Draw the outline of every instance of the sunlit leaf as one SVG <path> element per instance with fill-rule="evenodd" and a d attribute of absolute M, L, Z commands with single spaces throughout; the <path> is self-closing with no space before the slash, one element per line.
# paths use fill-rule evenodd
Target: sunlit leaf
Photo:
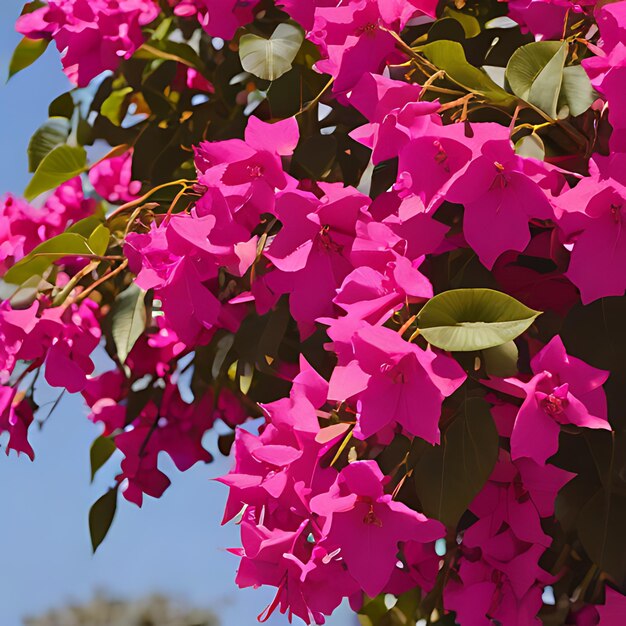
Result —
<path fill-rule="evenodd" d="M 53 262 L 66 256 L 94 255 L 94 253 L 85 237 L 76 233 L 66 232 L 40 244 L 29 254 L 8 270 L 3 279 L 6 282 L 14 284 L 22 284 L 33 276 L 42 276 Z"/>
<path fill-rule="evenodd" d="M 502 345 L 514 339 L 527 330 L 540 313 L 527 307 L 507 294 L 489 289 L 459 289 L 444 292 L 429 300 L 418 315 L 420 334 L 432 345 L 450 351 L 475 351 Z"/>
<path fill-rule="evenodd" d="M 17 46 L 12 56 L 9 66 L 9 74 L 8 78 L 10 78 L 22 70 L 33 64 L 45 51 L 49 44 L 49 40 L 45 39 L 39 39 L 35 40 L 24 37 Z"/>
<path fill-rule="evenodd" d="M 290 70 L 293 62 L 303 42 L 303 34 L 300 29 L 292 25 L 283 23 L 279 25 L 268 40 L 253 34 L 246 34 L 241 37 L 239 45 L 239 53 L 242 65 L 244 70 L 262 79 L 271 81 L 275 80 Z"/>
<path fill-rule="evenodd" d="M 56 187 L 85 171 L 87 163 L 86 151 L 81 147 L 74 147 L 66 145 L 60 145 L 47 154 L 37 168 L 24 193 L 26 199 L 31 200 L 39 195 Z"/>
<path fill-rule="evenodd" d="M 485 73 L 468 62 L 462 45 L 454 41 L 442 40 L 429 43 L 417 49 L 432 63 L 438 68 L 444 71 L 449 79 L 468 90 L 484 96 L 492 101 L 507 105 L 514 104 L 515 98 L 499 86 Z"/>

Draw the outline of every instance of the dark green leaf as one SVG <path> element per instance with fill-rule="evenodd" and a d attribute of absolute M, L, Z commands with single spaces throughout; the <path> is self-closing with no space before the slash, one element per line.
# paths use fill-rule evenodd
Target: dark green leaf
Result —
<path fill-rule="evenodd" d="M 109 437 L 101 436 L 94 440 L 90 450 L 91 479 L 92 483 L 98 471 L 109 459 L 115 451 L 116 447 L 114 441 Z"/>
<path fill-rule="evenodd" d="M 482 95 L 492 101 L 507 106 L 514 104 L 516 99 L 498 85 L 484 72 L 470 64 L 466 59 L 463 47 L 460 43 L 453 41 L 441 40 L 424 45 L 418 49 L 438 68 L 444 71 L 449 79 L 469 91 Z"/>
<path fill-rule="evenodd" d="M 248 72 L 262 79 L 271 81 L 275 80 L 290 70 L 293 62 L 303 42 L 303 32 L 298 28 L 290 24 L 283 23 L 278 25 L 271 37 L 266 39 L 253 34 L 246 34 L 241 37 L 239 45 L 239 53 L 243 69 Z"/>
<path fill-rule="evenodd" d="M 187 44 L 168 40 L 152 40 L 145 44 L 135 52 L 134 58 L 145 59 L 159 59 L 173 61 L 177 62 L 200 71 L 204 71 L 204 64 L 193 48 Z"/>
<path fill-rule="evenodd" d="M 118 485 L 111 489 L 94 503 L 89 513 L 89 526 L 92 548 L 94 553 L 105 538 L 109 531 L 116 513 Z"/>
<path fill-rule="evenodd" d="M 146 292 L 133 283 L 124 291 L 117 296 L 113 305 L 111 313 L 112 319 L 112 335 L 117 351 L 117 355 L 121 363 L 125 363 L 127 357 L 138 339 L 145 330 L 147 322 L 147 313 L 145 303 Z"/>
<path fill-rule="evenodd" d="M 484 350 L 482 354 L 485 364 L 485 368 L 489 376 L 504 377 L 515 376 L 518 371 L 517 361 L 519 356 L 518 349 L 514 341 L 510 341 L 502 345 L 490 348 Z"/>
<path fill-rule="evenodd" d="M 447 5 L 444 9 L 444 16 L 452 18 L 459 22 L 463 28 L 466 37 L 471 38 L 479 35 L 481 31 L 480 24 L 477 18 L 473 16 L 454 9 Z"/>
<path fill-rule="evenodd" d="M 622 589 L 626 584 L 626 551 L 620 548 L 623 542 L 624 532 L 626 525 L 626 497 L 619 494 L 601 489 L 587 502 L 580 512 L 577 523 L 579 537 L 588 555 L 599 567 L 603 571 L 609 574 Z"/>
<path fill-rule="evenodd" d="M 9 66 L 9 79 L 17 73 L 34 63 L 45 51 L 49 44 L 49 40 L 45 39 L 41 39 L 35 40 L 24 37 L 17 46 L 12 56 Z"/>
<path fill-rule="evenodd" d="M 58 186 L 85 171 L 87 163 L 85 148 L 60 145 L 53 149 L 41 162 L 26 189 L 24 195 L 27 200 L 31 200 L 41 194 Z"/>
<path fill-rule="evenodd" d="M 73 114 L 75 105 L 71 92 L 65 92 L 53 100 L 49 105 L 48 112 L 49 117 L 64 117 L 71 120 Z"/>
<path fill-rule="evenodd" d="M 421 335 L 431 344 L 445 350 L 462 352 L 486 349 L 501 345 L 513 340 L 527 330 L 540 313 L 527 307 L 507 294 L 489 289 L 462 289 L 446 291 L 429 300 L 418 315 L 418 323 Z"/>
<path fill-rule="evenodd" d="M 417 492 L 424 509 L 425 514 L 438 519 L 451 528 L 455 528 L 460 518 L 474 498 L 478 494 L 494 468 L 498 456 L 499 442 L 498 434 L 487 402 L 479 398 L 470 398 L 464 403 L 452 422 L 443 435 L 441 446 L 428 447 L 420 457 L 414 471 Z"/>
<path fill-rule="evenodd" d="M 37 129 L 31 138 L 27 150 L 29 166 L 29 172 L 34 172 L 42 161 L 54 148 L 65 143 L 69 135 L 71 128 L 70 121 L 64 117 L 52 117 L 47 122 Z"/>

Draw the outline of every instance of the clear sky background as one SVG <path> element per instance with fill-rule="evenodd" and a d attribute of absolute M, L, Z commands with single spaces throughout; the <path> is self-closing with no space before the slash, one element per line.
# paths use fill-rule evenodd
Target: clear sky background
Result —
<path fill-rule="evenodd" d="M 0 626 L 21 626 L 24 615 L 35 615 L 70 601 L 88 600 L 97 589 L 130 598 L 160 591 L 216 611 L 223 626 L 251 626 L 273 595 L 271 590 L 238 590 L 233 581 L 238 560 L 223 548 L 238 545 L 237 527 L 219 525 L 227 489 L 209 479 L 229 471 L 230 460 L 220 458 L 212 465 L 198 465 L 182 475 L 164 458 L 162 466 L 172 480 L 172 486 L 159 501 L 147 497 L 142 510 L 122 500 L 112 530 L 96 555 L 92 557 L 86 516 L 91 505 L 106 490 L 116 472 L 115 460 L 103 469 L 92 487 L 89 483 L 89 448 L 99 429 L 85 418 L 87 413 L 80 397 L 66 397 L 40 433 L 34 427 L 30 438 L 36 454 L 35 462 L 0 452 Z M 20 193 L 28 182 L 26 146 L 31 133 L 47 118 L 47 103 L 68 89 L 56 51 L 52 45 L 41 60 L 3 85 L 12 50 L 20 39 L 12 28 L 23 4 L 21 0 L 0 0 L 0 195 L 6 192 Z M 341 610 L 327 621 L 330 626 L 351 626 L 355 623 L 348 610 Z M 277 614 L 267 623 L 274 626 L 287 624 L 287 618 Z"/>

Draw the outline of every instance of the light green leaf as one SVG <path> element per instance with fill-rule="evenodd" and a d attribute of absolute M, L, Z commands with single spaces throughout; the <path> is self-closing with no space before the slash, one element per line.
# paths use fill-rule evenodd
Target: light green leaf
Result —
<path fill-rule="evenodd" d="M 116 298 L 111 311 L 112 327 L 112 335 L 120 362 L 124 364 L 128 355 L 141 335 L 145 330 L 147 322 L 147 314 L 145 300 L 146 292 L 133 283 Z"/>
<path fill-rule="evenodd" d="M 531 134 L 521 138 L 515 145 L 515 153 L 521 156 L 534 158 L 540 160 L 544 160 L 545 156 L 545 147 L 541 138 L 533 132 Z"/>
<path fill-rule="evenodd" d="M 115 516 L 117 505 L 117 498 L 118 486 L 111 489 L 94 503 L 89 513 L 89 528 L 93 551 L 94 553 L 105 538 L 109 531 Z"/>
<path fill-rule="evenodd" d="M 66 232 L 76 233 L 88 239 L 97 228 L 103 224 L 102 220 L 94 216 L 90 216 L 73 224 L 73 225 L 68 228 Z"/>
<path fill-rule="evenodd" d="M 300 29 L 290 24 L 282 23 L 275 30 L 269 40 L 253 34 L 247 34 L 242 36 L 239 43 L 239 53 L 242 65 L 244 70 L 262 79 L 271 81 L 275 80 L 290 70 L 293 62 L 303 42 L 303 34 Z"/>
<path fill-rule="evenodd" d="M 31 138 L 27 150 L 29 165 L 29 172 L 34 172 L 42 161 L 54 148 L 65 143 L 70 133 L 71 127 L 70 121 L 64 117 L 52 117 L 40 127 L 35 132 Z"/>
<path fill-rule="evenodd" d="M 482 350 L 504 344 L 514 339 L 527 330 L 540 313 L 527 307 L 507 294 L 489 289 L 459 289 L 444 292 L 429 300 L 418 315 L 418 323 L 421 335 L 432 345 L 448 351 L 469 351 Z"/>
<path fill-rule="evenodd" d="M 24 37 L 17 46 L 12 56 L 9 66 L 9 79 L 17 73 L 33 64 L 45 51 L 49 44 L 49 40 L 45 39 L 41 39 L 35 40 Z"/>
<path fill-rule="evenodd" d="M 499 437 L 487 402 L 480 398 L 469 398 L 461 407 L 443 435 L 441 445 L 426 448 L 419 457 L 414 472 L 416 489 L 425 514 L 438 519 L 452 529 L 456 527 L 460 518 L 475 497 L 479 493 L 492 471 L 498 458 L 499 444 Z"/>
<path fill-rule="evenodd" d="M 7 272 L 3 278 L 4 282 L 21 285 L 33 276 L 42 276 L 54 261 L 67 256 L 93 255 L 94 253 L 84 236 L 75 233 L 65 232 L 41 244 L 11 268 Z"/>
<path fill-rule="evenodd" d="M 97 472 L 109 459 L 115 451 L 116 447 L 114 441 L 109 437 L 101 436 L 94 440 L 90 450 L 91 481 L 92 483 Z"/>
<path fill-rule="evenodd" d="M 512 90 L 517 96 L 541 110 L 555 120 L 558 115 L 558 104 L 563 78 L 563 72 L 567 56 L 567 43 L 556 41 L 541 41 L 531 43 L 521 47 L 514 52 L 507 65 L 506 76 Z"/>
<path fill-rule="evenodd" d="M 489 376 L 506 377 L 517 375 L 518 369 L 517 364 L 519 356 L 519 351 L 514 341 L 510 341 L 500 346 L 485 349 L 482 354 L 485 364 L 485 368 Z"/>
<path fill-rule="evenodd" d="M 559 98 L 559 110 L 566 106 L 572 116 L 577 116 L 587 111 L 599 96 L 599 95 L 593 88 L 590 80 L 584 68 L 580 65 L 564 67 L 561 91 Z"/>
<path fill-rule="evenodd" d="M 115 125 L 119 126 L 123 120 L 122 107 L 128 95 L 133 92 L 133 87 L 125 87 L 125 88 L 113 91 L 102 104 L 100 110 L 101 114 Z"/>
<path fill-rule="evenodd" d="M 110 237 L 110 230 L 103 224 L 99 224 L 93 231 L 89 237 L 88 242 L 89 247 L 95 255 L 101 256 L 104 255 L 108 248 Z"/>
<path fill-rule="evenodd" d="M 86 152 L 83 147 L 74 147 L 66 145 L 60 145 L 53 149 L 40 163 L 25 191 L 24 195 L 27 200 L 31 200 L 39 195 L 56 187 L 85 171 L 87 163 Z"/>
<path fill-rule="evenodd" d="M 494 102 L 500 103 L 506 106 L 514 104 L 515 98 L 499 86 L 484 72 L 470 64 L 466 59 L 463 47 L 460 43 L 454 41 L 440 40 L 425 45 L 418 48 L 436 67 L 446 72 L 447 77 L 460 86 L 472 92 L 480 94 Z"/>
<path fill-rule="evenodd" d="M 551 59 L 563 51 L 563 43 L 558 41 L 543 41 L 527 44 L 517 49 L 510 58 L 506 71 L 507 79 L 514 93 L 519 97 L 528 101 L 529 95 L 534 82 Z"/>

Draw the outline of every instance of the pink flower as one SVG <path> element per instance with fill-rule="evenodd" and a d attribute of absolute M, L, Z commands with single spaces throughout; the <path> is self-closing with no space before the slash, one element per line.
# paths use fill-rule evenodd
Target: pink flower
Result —
<path fill-rule="evenodd" d="M 357 461 L 344 468 L 328 493 L 316 496 L 311 503 L 313 511 L 326 518 L 322 531 L 326 538 L 325 543 L 329 548 L 339 549 L 350 573 L 369 597 L 374 597 L 383 591 L 396 566 L 398 543 L 411 540 L 423 543 L 431 542 L 445 535 L 445 529 L 442 524 L 410 509 L 406 505 L 393 501 L 390 495 L 383 494 L 385 478 L 376 463 L 372 461 Z"/>
<path fill-rule="evenodd" d="M 424 351 L 414 344 L 404 341 L 395 331 L 382 327 L 365 326 L 355 332 L 351 341 L 351 356 L 340 356 L 339 365 L 335 368 L 330 381 L 329 398 L 342 401 L 354 398 L 356 402 L 358 423 L 356 432 L 363 438 L 372 436 L 390 424 L 398 423 L 411 435 L 419 437 L 432 444 L 439 443 L 440 435 L 438 426 L 443 399 L 450 395 L 462 384 L 466 377 L 465 373 L 451 357 L 428 350 Z"/>
<path fill-rule="evenodd" d="M 333 302 L 346 311 L 348 317 L 366 321 L 372 324 L 382 324 L 396 311 L 400 309 L 407 303 L 423 302 L 433 296 L 432 284 L 417 269 L 422 258 L 412 265 L 405 257 L 398 257 L 396 261 L 389 263 L 384 274 L 366 266 L 356 269 L 348 275 L 340 288 Z"/>
<path fill-rule="evenodd" d="M 531 368 L 534 375 L 528 382 L 524 383 L 516 379 L 505 379 L 503 386 L 494 381 L 494 387 L 507 391 L 506 385 L 510 385 L 508 392 L 517 395 L 518 391 L 524 399 L 516 418 L 511 435 L 511 455 L 514 460 L 527 457 L 542 465 L 557 451 L 560 426 L 570 424 L 580 427 L 610 430 L 610 425 L 607 419 L 606 397 L 602 386 L 610 373 L 597 369 L 574 357 L 568 355 L 560 337 L 556 336 L 531 360 Z"/>
<path fill-rule="evenodd" d="M 590 164 L 590 176 L 584 178 L 571 190 L 556 198 L 556 220 L 565 241 L 573 244 L 569 266 L 566 275 L 580 290 L 583 304 L 587 304 L 601 297 L 623 295 L 626 290 L 626 235 L 623 225 L 626 208 L 626 180 L 622 174 L 623 160 L 620 154 L 606 159 L 600 158 Z"/>
<path fill-rule="evenodd" d="M 141 28 L 154 20 L 159 14 L 158 4 L 150 0 L 50 0 L 47 6 L 37 11 L 36 15 L 19 20 L 17 26 L 18 31 L 30 38 L 52 37 L 61 53 L 64 70 L 69 79 L 80 87 L 84 87 L 95 77 L 106 70 L 115 70 L 123 58 L 128 59 L 142 44 L 145 39 Z"/>
<path fill-rule="evenodd" d="M 191 17 L 195 15 L 203 29 L 212 37 L 218 37 L 229 40 L 233 38 L 238 28 L 252 22 L 254 18 L 254 11 L 260 0 L 170 0 L 170 4 L 174 6 L 174 14 L 181 17 Z"/>
<path fill-rule="evenodd" d="M 100 196 L 109 202 L 114 203 L 122 202 L 123 203 L 131 201 L 137 198 L 141 188 L 141 181 L 132 181 L 132 175 L 131 171 L 132 163 L 132 153 L 127 153 L 123 155 L 104 160 L 95 165 L 89 172 L 89 179 L 95 190 Z"/>
<path fill-rule="evenodd" d="M 4 273 L 15 263 L 44 241 L 61 233 L 70 225 L 92 214 L 97 206 L 95 201 L 84 197 L 80 178 L 74 178 L 60 185 L 47 199 L 44 206 L 40 209 L 32 207 L 24 201 L 9 195 L 0 199 L 0 275 Z"/>
<path fill-rule="evenodd" d="M 465 207 L 463 229 L 465 238 L 487 268 L 491 269 L 499 255 L 508 250 L 523 251 L 530 241 L 530 235 L 528 223 L 531 218 L 546 220 L 551 218 L 553 213 L 547 194 L 549 185 L 545 180 L 549 175 L 540 162 L 515 155 L 506 129 L 502 129 L 507 138 L 487 141 L 481 145 L 481 155 L 474 158 L 461 175 L 457 176 L 445 195 L 448 201 L 460 203 Z"/>
<path fill-rule="evenodd" d="M 478 520 L 464 532 L 453 575 L 444 589 L 444 607 L 456 611 L 456 621 L 462 626 L 489 626 L 495 620 L 503 624 L 516 624 L 520 626 L 539 626 L 537 615 L 542 605 L 543 588 L 557 580 L 539 566 L 539 560 L 552 539 L 543 533 L 541 518 L 552 516 L 556 494 L 574 475 L 554 467 L 538 465 L 528 458 L 513 464 L 506 452 L 501 451 L 499 460 L 489 480 L 469 508 Z"/>
<path fill-rule="evenodd" d="M 264 254 L 277 269 L 266 278 L 271 291 L 290 294 L 290 311 L 299 324 L 303 333 L 310 334 L 317 318 L 334 313 L 332 301 L 338 287 L 353 268 L 350 257 L 357 221 L 370 202 L 369 198 L 353 190 L 336 185 L 325 184 L 320 187 L 326 194 L 321 200 L 307 192 L 286 192 L 277 197 L 276 214 L 284 225 Z"/>
<path fill-rule="evenodd" d="M 529 31 L 534 35 L 539 36 L 543 39 L 558 39 L 562 37 L 566 24 L 571 13 L 576 14 L 584 13 L 587 8 L 593 8 L 597 0 L 583 0 L 579 2 L 574 2 L 570 0 L 506 0 L 509 8 L 509 16 L 523 27 L 523 31 Z"/>
<path fill-rule="evenodd" d="M 381 73 L 387 63 L 395 59 L 403 59 L 402 55 L 396 50 L 396 40 L 388 30 L 399 30 L 408 17 L 421 12 L 413 4 L 406 15 L 406 4 L 393 2 L 393 7 L 386 7 L 390 1 L 362 0 L 352 1 L 342 6 L 320 7 L 315 11 L 314 26 L 308 37 L 319 46 L 325 58 L 317 62 L 315 67 L 318 71 L 329 74 L 335 78 L 333 89 L 338 94 L 345 93 L 355 86 L 364 72 Z"/>
<path fill-rule="evenodd" d="M 8 432 L 8 442 L 6 446 L 6 454 L 8 455 L 11 450 L 15 450 L 18 455 L 22 453 L 26 454 L 32 462 L 34 459 L 34 452 L 27 438 L 29 427 L 34 419 L 33 409 L 27 400 L 19 398 L 16 393 L 16 389 L 11 387 L 0 386 L 0 434 L 4 432 Z"/>
<path fill-rule="evenodd" d="M 352 138 L 373 150 L 372 160 L 375 164 L 397 156 L 400 150 L 410 139 L 426 133 L 430 125 L 441 126 L 441 119 L 435 114 L 439 108 L 439 102 L 418 102 L 422 90 L 420 86 L 399 81 L 372 74 L 365 74 L 351 92 L 348 97 L 349 102 L 371 122 L 356 129 L 349 134 Z"/>
<path fill-rule="evenodd" d="M 262 584 L 277 587 L 276 598 L 259 617 L 259 621 L 265 621 L 277 607 L 291 619 L 293 614 L 299 617 L 307 624 L 325 624 L 324 615 L 330 615 L 339 605 L 344 597 L 359 596 L 359 586 L 348 572 L 343 563 L 336 555 L 330 554 L 323 547 L 314 545 L 307 541 L 308 521 L 304 521 L 294 530 L 271 528 L 255 522 L 253 514 L 246 513 L 241 524 L 242 548 L 230 550 L 242 559 L 237 572 L 236 582 L 241 588 L 258 586 Z"/>

